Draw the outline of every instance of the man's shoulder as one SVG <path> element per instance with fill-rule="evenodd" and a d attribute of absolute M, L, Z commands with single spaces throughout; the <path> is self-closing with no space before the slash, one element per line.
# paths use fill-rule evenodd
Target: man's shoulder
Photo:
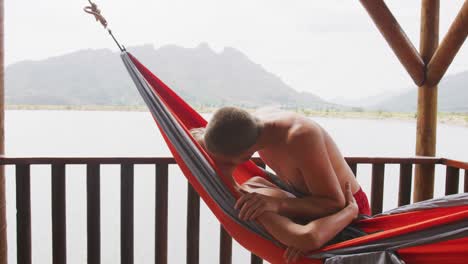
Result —
<path fill-rule="evenodd" d="M 322 131 L 320 126 L 316 123 L 311 120 L 300 118 L 300 119 L 293 123 L 288 132 L 288 141 L 292 143 L 297 143 L 306 142 L 317 137 L 317 136 L 321 135 Z"/>

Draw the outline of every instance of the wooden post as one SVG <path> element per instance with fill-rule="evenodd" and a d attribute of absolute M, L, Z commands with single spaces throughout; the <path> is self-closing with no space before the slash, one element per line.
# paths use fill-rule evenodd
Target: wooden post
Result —
<path fill-rule="evenodd" d="M 383 206 L 384 184 L 385 164 L 372 164 L 372 169 L 371 192 L 371 207 L 372 215 L 382 213 Z"/>
<path fill-rule="evenodd" d="M 188 182 L 187 209 L 187 243 L 186 264 L 199 264 L 199 246 L 200 224 L 200 197 L 193 187 Z"/>
<path fill-rule="evenodd" d="M 232 239 L 231 237 L 224 228 L 223 226 L 220 226 L 220 252 L 219 263 L 222 264 L 231 264 L 232 262 Z"/>
<path fill-rule="evenodd" d="M 0 0 L 0 155 L 4 155 L 4 130 L 4 113 L 5 109 L 4 94 L 4 0 Z M 5 189 L 4 166 L 0 166 L 0 264 L 7 264 L 7 235 L 6 210 Z"/>
<path fill-rule="evenodd" d="M 92 164 L 87 164 L 87 174 L 86 178 L 87 186 L 87 251 L 87 264 L 101 264 L 101 213 L 100 184 L 100 165 L 94 163 Z"/>
<path fill-rule="evenodd" d="M 458 193 L 459 185 L 459 175 L 460 169 L 455 167 L 447 166 L 446 169 L 446 180 L 445 191 L 445 195 L 457 194 Z"/>
<path fill-rule="evenodd" d="M 405 205 L 410 204 L 411 200 L 412 177 L 412 164 L 400 164 L 400 172 L 398 202 L 398 206 L 402 206 Z"/>
<path fill-rule="evenodd" d="M 435 156 L 436 150 L 437 107 L 437 96 L 438 86 L 421 85 L 418 89 L 418 105 L 417 124 L 416 147 L 416 155 L 427 156 Z M 421 12 L 421 31 L 420 52 L 423 60 L 426 64 L 430 61 L 438 46 L 439 36 L 439 20 L 440 0 L 423 0 Z M 433 197 L 434 181 L 434 165 L 415 165 L 415 179 L 414 202 L 425 200 Z"/>
<path fill-rule="evenodd" d="M 251 259 L 250 263 L 253 264 L 261 264 L 263 263 L 263 259 L 253 253 L 251 253 Z M 266 168 L 266 164 L 262 161 L 259 165 L 257 162 L 257 165 L 264 169 Z"/>
<path fill-rule="evenodd" d="M 348 165 L 352 171 L 355 177 L 357 177 L 357 163 L 348 162 L 347 161 Z"/>
<path fill-rule="evenodd" d="M 66 177 L 65 179 L 66 169 L 65 164 L 61 163 L 54 163 L 52 166 L 51 187 L 52 193 L 51 197 L 52 205 L 52 250 L 53 264 L 67 264 L 66 229 Z"/>
<path fill-rule="evenodd" d="M 404 32 L 399 24 L 384 2 L 383 0 L 360 0 L 360 1 L 371 17 L 381 33 L 384 37 L 400 61 L 416 84 L 419 86 L 423 84 L 425 79 L 425 65 L 418 52 Z"/>
<path fill-rule="evenodd" d="M 134 264 L 134 163 L 122 163 L 121 166 L 121 232 L 121 264 Z"/>
<path fill-rule="evenodd" d="M 156 164 L 156 180 L 155 182 L 156 186 L 155 203 L 156 207 L 155 222 L 155 264 L 167 264 L 167 256 L 168 234 L 168 164 L 166 163 Z"/>
<path fill-rule="evenodd" d="M 426 84 L 430 86 L 437 85 L 443 76 L 459 50 L 467 37 L 468 33 L 468 0 L 466 0 L 463 5 L 456 18 L 452 24 L 448 32 L 444 38 L 441 44 L 430 61 L 427 67 L 427 77 Z"/>
<path fill-rule="evenodd" d="M 465 170 L 464 177 L 464 192 L 467 193 L 468 191 L 468 170 Z"/>
<path fill-rule="evenodd" d="M 17 230 L 17 264 L 31 264 L 32 262 L 31 226 L 31 195 L 30 172 L 30 165 L 16 165 L 16 208 Z"/>
<path fill-rule="evenodd" d="M 464 191 L 465 193 L 468 192 L 468 170 L 465 170 L 464 179 Z"/>
<path fill-rule="evenodd" d="M 252 253 L 251 256 L 251 262 L 249 263 L 254 264 L 261 264 L 263 263 L 263 259 L 262 259 L 256 255 Z"/>

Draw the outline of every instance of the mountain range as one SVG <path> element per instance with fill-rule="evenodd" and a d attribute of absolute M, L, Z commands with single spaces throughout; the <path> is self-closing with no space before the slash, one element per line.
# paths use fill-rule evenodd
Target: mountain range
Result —
<path fill-rule="evenodd" d="M 183 98 L 193 105 L 215 106 L 226 105 L 237 105 L 247 107 L 257 107 L 272 105 L 288 108 L 331 109 L 349 109 L 342 106 L 328 102 L 311 93 L 297 91 L 286 84 L 278 77 L 252 61 L 243 53 L 233 48 L 225 48 L 219 53 L 214 51 L 206 44 L 201 44 L 195 48 L 186 48 L 170 45 L 156 49 L 150 44 L 127 49 Z M 6 68 L 6 104 L 32 105 L 143 105 L 142 101 L 122 63 L 119 54 L 106 49 L 92 50 L 88 49 L 38 61 L 25 61 L 13 64 Z"/>
<path fill-rule="evenodd" d="M 365 97 L 355 100 L 349 100 L 345 98 L 337 98 L 330 100 L 333 102 L 338 104 L 363 108 L 375 111 L 406 112 L 416 112 L 417 108 L 417 100 L 418 88 L 414 86 L 390 92 L 388 91 L 369 97 Z M 464 71 L 456 74 L 445 76 L 438 86 L 438 111 L 445 112 L 468 112 L 468 103 L 466 99 L 468 96 L 468 71 Z"/>
<path fill-rule="evenodd" d="M 298 92 L 284 82 L 278 77 L 250 59 L 237 49 L 227 47 L 218 53 L 212 50 L 205 42 L 194 48 L 185 48 L 174 45 L 168 45 L 155 49 L 152 45 L 132 46 L 128 50 L 183 98 L 195 106 L 209 106 L 236 105 L 244 107 L 278 106 L 286 108 L 305 108 L 315 110 L 363 110 L 410 112 L 416 111 L 417 95 L 417 88 L 413 87 L 393 92 L 384 92 L 378 95 L 354 100 L 343 98 L 326 101 L 314 94 L 306 92 Z M 88 49 L 37 61 L 23 61 L 8 66 L 5 73 L 6 93 L 6 104 L 23 105 L 63 105 L 80 106 L 84 105 L 127 106 L 144 105 L 120 58 L 119 53 L 106 49 Z M 468 71 L 445 77 L 440 84 L 438 101 L 439 111 L 452 112 L 468 112 L 468 86 Z"/>
<path fill-rule="evenodd" d="M 443 79 L 438 86 L 438 111 L 445 112 L 463 112 L 468 113 L 468 71 L 463 72 L 448 76 Z M 394 96 L 375 105 L 372 105 L 371 108 L 385 111 L 414 112 L 417 108 L 417 99 L 418 89 L 415 87 L 411 88 L 407 88 L 405 92 L 400 94 L 401 95 Z"/>

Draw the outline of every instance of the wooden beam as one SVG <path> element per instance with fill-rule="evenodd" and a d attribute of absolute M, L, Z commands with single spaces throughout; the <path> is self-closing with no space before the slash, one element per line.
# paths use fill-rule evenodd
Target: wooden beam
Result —
<path fill-rule="evenodd" d="M 0 0 L 0 154 L 3 155 L 4 153 L 4 140 L 5 136 L 4 121 L 5 112 L 4 101 L 4 0 Z M 6 212 L 5 187 L 4 170 L 4 166 L 0 166 L 0 264 L 7 264 L 7 233 Z"/>
<path fill-rule="evenodd" d="M 437 94 L 438 90 L 437 86 L 433 86 L 423 85 L 418 88 L 418 109 L 417 120 L 416 143 L 416 155 L 425 156 L 435 156 L 436 150 L 437 111 Z M 438 46 L 439 34 L 439 20 L 440 0 L 423 0 L 421 11 L 421 39 L 420 46 L 421 56 L 426 64 L 430 61 Z M 414 193 L 413 200 L 416 202 L 429 199 L 433 197 L 434 181 L 434 165 L 415 165 Z"/>
<path fill-rule="evenodd" d="M 441 160 L 441 164 L 442 164 L 453 167 L 461 169 L 468 170 L 468 162 L 461 161 L 449 159 L 443 158 Z"/>
<path fill-rule="evenodd" d="M 443 160 L 447 160 L 442 158 L 429 157 L 419 156 L 413 157 L 345 157 L 346 162 L 349 164 L 442 164 Z M 452 162 L 461 162 L 453 160 Z M 0 161 L 1 163 L 1 158 Z"/>
<path fill-rule="evenodd" d="M 426 82 L 428 86 L 433 86 L 438 84 L 446 72 L 448 68 L 452 62 L 454 58 L 466 39 L 468 35 L 468 0 L 466 0 L 463 5 L 457 16 L 448 31 L 441 44 L 430 61 L 427 68 L 427 78 Z"/>
<path fill-rule="evenodd" d="M 386 5 L 383 0 L 360 0 L 360 1 L 369 14 L 376 25 L 392 49 L 415 83 L 415 84 L 419 86 L 423 84 L 425 79 L 425 65 L 417 50 L 413 45 L 391 12 Z"/>

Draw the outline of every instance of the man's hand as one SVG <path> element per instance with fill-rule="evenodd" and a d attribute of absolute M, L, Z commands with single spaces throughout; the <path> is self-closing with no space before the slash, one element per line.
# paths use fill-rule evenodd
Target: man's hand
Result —
<path fill-rule="evenodd" d="M 345 192 L 346 206 L 352 208 L 353 212 L 355 212 L 354 220 L 355 219 L 358 217 L 359 209 L 359 208 L 353 195 L 351 190 L 350 183 L 348 182 L 346 182 L 345 187 Z"/>
<path fill-rule="evenodd" d="M 279 209 L 279 199 L 271 197 L 256 193 L 246 193 L 239 198 L 235 205 L 235 209 L 240 210 L 239 215 L 239 219 L 246 221 L 250 220 L 254 220 L 265 212 L 268 211 L 277 213 Z"/>

